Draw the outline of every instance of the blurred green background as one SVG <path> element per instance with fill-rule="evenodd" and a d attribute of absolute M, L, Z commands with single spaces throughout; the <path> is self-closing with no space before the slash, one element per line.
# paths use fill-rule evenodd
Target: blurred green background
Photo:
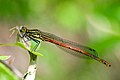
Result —
<path fill-rule="evenodd" d="M 54 45 L 50 43 L 44 42 L 42 42 L 40 50 L 41 53 L 44 54 L 44 57 L 39 57 L 37 62 L 38 66 L 37 68 L 38 68 L 36 76 L 36 80 L 120 80 L 120 46 L 120 1 L 118 0 L 0 0 L 0 43 L 14 43 L 15 41 L 15 34 L 10 39 L 9 36 L 10 34 L 9 29 L 13 27 L 23 25 L 28 26 L 28 28 L 35 28 L 39 29 L 43 31 L 49 32 L 59 36 L 73 41 L 83 45 L 86 45 L 97 50 L 99 57 L 104 59 L 111 63 L 112 67 L 109 68 L 98 62 L 94 60 L 79 58 L 76 57 L 68 54 L 60 49 Z M 26 71 L 29 63 L 29 56 L 26 51 L 20 48 L 16 47 L 0 47 L 0 54 L 7 55 L 11 55 L 14 60 L 12 63 L 15 67 L 23 73 Z"/>

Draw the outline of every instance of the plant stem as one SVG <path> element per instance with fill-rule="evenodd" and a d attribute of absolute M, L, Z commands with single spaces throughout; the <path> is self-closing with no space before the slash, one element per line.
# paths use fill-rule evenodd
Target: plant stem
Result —
<path fill-rule="evenodd" d="M 28 50 L 30 57 L 30 61 L 28 69 L 23 78 L 23 80 L 34 80 L 35 79 L 36 69 L 37 69 L 36 66 L 37 55 L 35 55 L 29 51 Z"/>

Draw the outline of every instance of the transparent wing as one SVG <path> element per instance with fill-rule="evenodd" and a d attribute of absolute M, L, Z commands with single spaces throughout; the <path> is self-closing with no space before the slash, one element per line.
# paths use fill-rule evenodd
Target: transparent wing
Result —
<path fill-rule="evenodd" d="M 47 41 L 49 41 L 49 39 L 52 40 L 54 40 L 60 43 L 65 44 L 70 46 L 81 50 L 90 54 L 95 55 L 93 56 L 98 56 L 97 52 L 93 49 L 85 46 L 80 45 L 74 42 L 67 40 L 64 39 L 57 36 L 56 35 L 44 32 L 42 32 L 42 37 Z M 67 48 L 57 45 L 59 48 L 73 55 L 80 57 L 85 57 L 85 55 L 84 55 L 79 52 L 77 52 L 68 48 Z"/>

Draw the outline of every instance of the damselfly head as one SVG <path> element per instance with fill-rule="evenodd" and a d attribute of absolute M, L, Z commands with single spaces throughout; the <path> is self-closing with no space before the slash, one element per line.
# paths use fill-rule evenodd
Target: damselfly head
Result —
<path fill-rule="evenodd" d="M 11 33 L 10 37 L 16 32 L 22 37 L 26 34 L 27 30 L 28 29 L 24 26 L 17 26 L 12 28 L 9 30 L 13 32 Z"/>
<path fill-rule="evenodd" d="M 19 30 L 20 30 L 21 33 L 26 33 L 27 29 L 25 26 L 20 26 Z"/>
<path fill-rule="evenodd" d="M 27 31 L 27 28 L 24 26 L 19 26 L 21 27 L 17 26 L 16 27 L 16 28 L 18 32 L 18 34 L 22 37 L 24 37 Z"/>
<path fill-rule="evenodd" d="M 16 31 L 17 33 L 20 37 L 24 37 L 26 34 L 28 30 L 27 27 L 23 26 L 17 26 L 12 28 L 9 30 L 13 32 L 11 33 L 10 38 Z"/>

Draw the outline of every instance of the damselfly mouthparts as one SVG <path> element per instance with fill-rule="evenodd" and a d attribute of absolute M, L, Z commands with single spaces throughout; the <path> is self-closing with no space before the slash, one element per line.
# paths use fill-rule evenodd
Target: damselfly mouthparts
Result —
<path fill-rule="evenodd" d="M 84 55 L 92 58 L 104 64 L 109 67 L 112 65 L 110 64 L 106 61 L 98 57 L 97 53 L 94 49 L 84 46 L 78 44 L 74 42 L 67 40 L 66 40 L 55 35 L 50 33 L 44 32 L 40 30 L 36 29 L 27 29 L 27 27 L 23 26 L 20 27 L 17 27 L 18 32 L 18 36 L 22 38 L 24 38 L 24 37 L 28 40 L 32 40 L 37 43 L 36 44 L 36 45 L 33 50 L 35 51 L 38 46 L 39 45 L 41 40 L 44 41 L 46 41 L 54 44 L 59 46 L 63 48 L 65 48 L 72 51 L 77 52 L 74 54 L 75 53 L 70 53 L 77 56 Z"/>

